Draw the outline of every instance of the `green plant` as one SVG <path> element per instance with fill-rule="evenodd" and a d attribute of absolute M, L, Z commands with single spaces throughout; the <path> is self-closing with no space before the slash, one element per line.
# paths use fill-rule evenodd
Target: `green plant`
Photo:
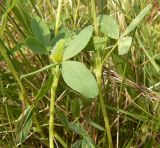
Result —
<path fill-rule="evenodd" d="M 1 20 L 0 25 L 0 65 L 0 133 L 0 146 L 5 147 L 83 147 L 153 147 L 158 145 L 159 125 L 159 53 L 159 19 L 154 2 L 152 9 L 150 4 L 146 0 L 138 1 L 98 1 L 94 0 L 88 1 L 81 0 L 67 1 L 57 0 L 53 2 L 46 0 L 34 1 L 30 0 L 26 1 L 8 0 L 0 3 L 0 16 Z M 151 12 L 149 17 L 144 17 Z"/>
<path fill-rule="evenodd" d="M 82 50 L 86 47 L 92 36 L 93 31 L 93 27 L 89 26 L 83 29 L 78 35 L 73 38 L 65 49 L 65 44 L 64 39 L 60 39 L 56 44 L 55 47 L 51 47 L 49 44 L 51 44 L 49 30 L 46 23 L 42 20 L 36 16 L 34 20 L 33 18 L 32 25 L 32 30 L 35 36 L 36 37 L 31 37 L 27 38 L 26 43 L 31 50 L 35 53 L 40 54 L 48 54 L 48 55 L 53 63 L 58 64 L 52 70 L 51 75 L 54 75 L 54 78 L 53 83 L 51 89 L 51 96 L 50 115 L 51 113 L 50 121 L 49 126 L 50 124 L 50 135 L 52 135 L 50 140 L 50 142 L 52 138 L 52 142 L 54 137 L 53 131 L 54 121 L 53 116 L 54 118 L 54 102 L 59 79 L 62 72 L 62 76 L 67 85 L 84 96 L 88 98 L 93 98 L 97 96 L 98 94 L 98 87 L 96 81 L 94 77 L 88 69 L 82 64 L 78 62 L 74 61 L 69 61 L 67 60 L 71 58 L 78 54 Z M 53 148 L 53 143 L 49 146 Z M 47 49 L 48 44 L 50 47 L 47 51 Z"/>

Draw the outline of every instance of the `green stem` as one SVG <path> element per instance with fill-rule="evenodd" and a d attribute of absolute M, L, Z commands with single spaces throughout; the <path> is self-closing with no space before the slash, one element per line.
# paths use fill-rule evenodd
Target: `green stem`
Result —
<path fill-rule="evenodd" d="M 96 75 L 97 81 L 99 92 L 99 100 L 103 116 L 105 124 L 105 126 L 107 134 L 109 146 L 109 148 L 113 148 L 113 144 L 112 139 L 110 128 L 108 117 L 107 112 L 105 108 L 105 106 L 102 90 L 102 67 L 101 64 L 96 72 Z"/>
<path fill-rule="evenodd" d="M 118 41 L 112 48 L 109 52 L 104 58 L 102 62 L 103 65 L 107 60 L 111 54 L 116 48 L 118 44 Z"/>
<path fill-rule="evenodd" d="M 56 22 L 55 31 L 55 35 L 59 34 L 58 33 L 60 21 L 60 18 L 62 6 L 62 0 L 59 0 L 58 8 L 57 13 Z"/>
<path fill-rule="evenodd" d="M 50 112 L 49 127 L 49 140 L 50 148 L 54 148 L 54 144 L 53 140 L 55 135 L 54 132 L 54 105 L 55 101 L 56 93 L 57 88 L 60 75 L 59 65 L 56 66 L 56 67 L 52 69 L 52 74 L 54 75 L 54 79 L 53 83 L 51 87 L 51 93 L 50 108 Z M 60 20 L 62 5 L 62 0 L 59 0 L 57 13 L 56 23 L 55 30 L 55 36 L 59 35 L 58 34 Z"/>
<path fill-rule="evenodd" d="M 54 141 L 53 143 L 54 135 L 54 105 L 56 94 L 56 92 L 57 88 L 60 75 L 59 66 L 58 64 L 55 68 L 53 68 L 52 74 L 54 74 L 54 79 L 53 83 L 51 87 L 51 93 L 50 108 L 50 113 L 49 128 L 49 140 L 50 148 L 54 148 Z"/>
<path fill-rule="evenodd" d="M 54 144 L 53 140 L 55 135 L 54 132 L 54 106 L 56 94 L 57 87 L 60 75 L 59 66 L 58 64 L 56 67 L 51 70 L 53 70 L 52 73 L 54 75 L 54 79 L 53 83 L 51 87 L 51 93 L 50 108 L 50 112 L 49 127 L 49 140 L 50 148 L 54 148 Z M 60 20 L 62 5 L 62 0 L 59 0 L 58 8 L 57 12 L 57 16 L 55 30 L 55 36 L 59 35 L 58 34 Z"/>
<path fill-rule="evenodd" d="M 97 20 L 96 11 L 95 0 L 91 0 L 92 9 L 93 19 L 94 27 L 96 35 L 98 35 L 98 25 Z"/>
<path fill-rule="evenodd" d="M 59 63 L 54 63 L 49 65 L 48 65 L 40 69 L 30 73 L 22 75 L 20 78 L 20 79 L 24 79 L 25 78 L 36 74 L 47 70 L 53 67 L 54 66 L 55 66 Z"/>

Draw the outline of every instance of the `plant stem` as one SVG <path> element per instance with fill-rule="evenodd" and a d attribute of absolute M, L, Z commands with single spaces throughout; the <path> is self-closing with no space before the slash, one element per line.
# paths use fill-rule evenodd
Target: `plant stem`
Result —
<path fill-rule="evenodd" d="M 53 83 L 51 87 L 51 93 L 50 108 L 50 113 L 49 128 L 49 140 L 50 148 L 54 148 L 54 141 L 53 143 L 54 135 L 54 105 L 56 94 L 56 92 L 57 88 L 60 75 L 59 66 L 58 64 L 55 68 L 53 68 L 52 74 L 54 74 L 54 79 Z"/>
<path fill-rule="evenodd" d="M 93 22 L 96 35 L 98 35 L 98 27 L 97 20 L 96 11 L 95 0 L 91 0 L 92 10 L 93 18 Z"/>
<path fill-rule="evenodd" d="M 107 60 L 111 54 L 116 48 L 118 44 L 118 41 L 109 52 L 104 58 L 102 62 L 103 65 L 105 62 L 106 60 L 107 62 Z"/>
<path fill-rule="evenodd" d="M 55 35 L 59 34 L 58 33 L 59 28 L 60 18 L 62 6 L 62 0 L 59 0 L 57 13 L 56 22 L 55 31 Z"/>
<path fill-rule="evenodd" d="M 54 148 L 54 144 L 53 140 L 55 135 L 54 134 L 54 106 L 56 94 L 57 87 L 60 75 L 59 66 L 58 64 L 55 68 L 52 68 L 52 74 L 54 75 L 54 79 L 53 83 L 51 87 L 51 93 L 50 108 L 50 112 L 49 127 L 49 140 L 50 148 Z M 57 16 L 55 30 L 55 36 L 59 35 L 58 34 L 60 20 L 62 5 L 62 0 L 59 0 L 57 14 Z"/>
<path fill-rule="evenodd" d="M 51 87 L 51 93 L 50 108 L 50 112 L 49 127 L 49 140 L 50 148 L 54 148 L 54 144 L 53 140 L 55 135 L 54 132 L 54 105 L 55 101 L 56 93 L 57 88 L 60 75 L 59 65 L 55 66 L 57 67 L 51 69 L 52 71 L 53 76 L 54 74 L 54 79 L 53 83 Z M 57 13 L 56 23 L 55 30 L 55 36 L 59 35 L 58 34 L 60 20 L 62 5 L 62 0 L 59 0 Z"/>
<path fill-rule="evenodd" d="M 105 126 L 107 134 L 109 146 L 109 148 L 113 148 L 112 138 L 110 128 L 108 117 L 107 112 L 105 108 L 105 106 L 102 90 L 102 67 L 104 66 L 100 65 L 97 67 L 99 67 L 96 72 L 97 84 L 98 84 L 99 94 L 99 100 L 103 116 L 105 124 Z"/>
<path fill-rule="evenodd" d="M 20 79 L 24 79 L 25 78 L 36 74 L 42 72 L 51 68 L 57 65 L 59 63 L 55 63 L 48 65 L 40 69 L 33 72 L 22 75 L 21 75 Z"/>

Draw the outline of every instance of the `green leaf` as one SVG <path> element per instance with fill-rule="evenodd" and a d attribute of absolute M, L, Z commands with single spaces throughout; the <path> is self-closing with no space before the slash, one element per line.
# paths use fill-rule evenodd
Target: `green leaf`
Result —
<path fill-rule="evenodd" d="M 71 111 L 74 117 L 78 117 L 80 112 L 80 105 L 77 99 L 76 98 L 72 100 L 71 105 Z"/>
<path fill-rule="evenodd" d="M 20 143 L 24 142 L 28 135 L 32 126 L 32 108 L 31 106 L 27 108 L 20 116 L 17 121 L 16 128 L 16 138 L 17 142 L 21 142 Z"/>
<path fill-rule="evenodd" d="M 83 141 L 79 140 L 78 141 L 74 143 L 71 147 L 72 148 L 81 148 L 81 142 Z"/>
<path fill-rule="evenodd" d="M 91 72 L 87 69 L 85 65 L 79 62 L 73 61 L 64 61 L 62 64 L 62 74 L 63 78 L 67 85 L 73 89 L 74 90 L 78 92 L 88 98 L 93 98 L 97 96 L 98 94 L 98 87 L 95 79 Z"/>
<path fill-rule="evenodd" d="M 116 21 L 112 16 L 108 15 L 100 15 L 98 18 L 100 26 L 100 28 L 101 32 L 110 37 L 110 38 L 117 39 L 119 38 L 119 27 Z"/>
<path fill-rule="evenodd" d="M 72 122 L 68 124 L 69 128 L 76 133 L 82 136 L 82 137 L 87 136 L 88 136 L 87 132 L 86 131 L 80 123 L 76 123 Z"/>
<path fill-rule="evenodd" d="M 61 111 L 56 108 L 55 107 L 55 111 L 59 119 L 63 125 L 68 127 L 69 122 L 66 115 Z"/>
<path fill-rule="evenodd" d="M 34 16 L 31 23 L 31 28 L 34 35 L 38 40 L 42 42 L 42 45 L 43 43 L 45 47 L 48 47 L 50 43 L 50 39 L 51 40 L 49 27 L 47 26 L 46 22 L 39 17 L 38 16 Z"/>
<path fill-rule="evenodd" d="M 76 123 L 72 122 L 73 123 L 69 123 L 69 128 L 76 133 L 82 136 L 83 138 L 81 145 L 82 148 L 95 148 L 95 147 L 92 140 L 89 136 L 87 132 L 80 123 Z"/>
<path fill-rule="evenodd" d="M 158 73 L 160 70 L 159 66 L 158 66 L 153 57 L 151 57 L 151 56 L 147 51 L 144 46 L 139 37 L 137 35 L 138 42 L 140 45 L 140 46 L 143 50 L 145 54 L 149 60 L 156 71 Z"/>
<path fill-rule="evenodd" d="M 29 37 L 26 39 L 26 43 L 29 49 L 33 51 L 34 53 L 39 54 L 48 54 L 48 52 L 46 48 L 45 48 L 41 42 L 34 37 Z"/>
<path fill-rule="evenodd" d="M 59 34 L 53 38 L 52 39 L 50 42 L 50 46 L 51 48 L 54 47 L 59 40 L 64 38 L 65 37 L 65 33 L 60 33 L 62 34 Z"/>
<path fill-rule="evenodd" d="M 93 27 L 91 25 L 86 27 L 82 30 L 81 30 L 79 34 L 75 36 L 71 42 L 69 44 L 64 53 L 64 60 L 65 60 L 69 59 L 73 57 L 79 53 L 86 47 L 92 36 L 93 31 Z"/>
<path fill-rule="evenodd" d="M 137 26 L 140 22 L 145 16 L 150 9 L 151 9 L 152 5 L 150 4 L 142 10 L 138 15 L 131 23 L 126 29 L 122 35 L 123 36 L 127 35 L 129 33 L 137 27 Z"/>
<path fill-rule="evenodd" d="M 83 137 L 83 139 L 87 140 L 85 142 L 85 143 L 92 148 L 93 145 L 93 148 L 95 147 L 92 140 L 89 136 L 87 132 L 81 124 L 77 122 L 78 123 L 72 122 L 70 122 L 68 121 L 66 116 L 60 111 L 58 111 L 55 107 L 56 111 L 56 112 L 59 118 L 63 125 L 67 127 L 74 132 L 79 135 Z M 81 144 L 81 141 L 79 141 L 75 143 L 70 147 L 75 148 L 79 148 Z"/>
<path fill-rule="evenodd" d="M 126 54 L 129 50 L 131 46 L 132 42 L 132 37 L 121 37 L 123 38 L 119 38 L 118 43 L 118 54 L 121 55 Z"/>
<path fill-rule="evenodd" d="M 91 141 L 87 136 L 84 136 L 81 144 L 81 148 L 95 148 L 95 147 Z"/>
<path fill-rule="evenodd" d="M 92 121 L 89 121 L 90 124 L 94 127 L 100 130 L 100 131 L 104 131 L 105 129 L 100 125 Z"/>
<path fill-rule="evenodd" d="M 102 49 L 102 48 L 105 44 L 107 41 L 108 37 L 104 37 L 94 36 L 93 38 L 95 49 L 95 50 Z"/>
<path fill-rule="evenodd" d="M 41 100 L 44 96 L 49 90 L 51 87 L 53 80 L 53 76 L 50 76 L 46 83 L 41 87 L 36 97 L 35 96 L 36 100 Z"/>
<path fill-rule="evenodd" d="M 155 61 L 153 57 L 151 57 L 151 56 L 145 48 L 143 48 L 143 50 L 145 54 L 153 66 L 157 73 L 159 73 L 160 69 L 156 62 Z"/>

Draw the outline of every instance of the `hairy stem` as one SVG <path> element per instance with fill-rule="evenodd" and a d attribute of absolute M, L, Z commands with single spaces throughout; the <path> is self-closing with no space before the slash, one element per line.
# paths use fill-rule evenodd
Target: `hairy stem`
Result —
<path fill-rule="evenodd" d="M 58 64 L 54 69 L 53 67 L 52 75 L 53 73 L 54 77 L 53 83 L 51 87 L 51 93 L 50 108 L 50 112 L 49 127 L 49 140 L 50 148 L 54 148 L 54 141 L 53 143 L 54 135 L 54 105 L 56 94 L 56 92 L 57 88 L 60 75 L 59 66 Z"/>
<path fill-rule="evenodd" d="M 109 146 L 109 148 L 113 148 L 112 136 L 111 135 L 110 127 L 107 113 L 105 106 L 103 95 L 102 90 L 102 67 L 101 65 L 97 66 L 99 67 L 96 72 L 97 84 L 98 84 L 99 94 L 99 100 L 103 116 L 105 124 L 105 126 L 107 134 Z"/>
<path fill-rule="evenodd" d="M 59 34 L 58 33 L 60 21 L 61 12 L 62 6 L 62 0 L 59 0 L 58 8 L 57 13 L 56 22 L 55 31 L 55 35 Z"/>
<path fill-rule="evenodd" d="M 54 75 L 54 79 L 53 83 L 51 87 L 51 93 L 50 108 L 50 112 L 49 127 L 49 140 L 50 148 L 54 148 L 54 144 L 53 140 L 55 135 L 54 132 L 54 105 L 55 101 L 56 93 L 57 88 L 60 75 L 59 65 L 58 65 L 54 68 L 52 68 L 52 74 Z M 57 16 L 55 30 L 55 37 L 56 35 L 57 37 L 59 28 L 60 20 L 62 5 L 62 1 L 64 0 L 60 0 L 58 1 L 59 3 L 58 5 Z"/>
<path fill-rule="evenodd" d="M 91 0 L 92 10 L 92 14 L 93 14 L 92 18 L 93 16 L 93 22 L 96 35 L 98 35 L 98 26 L 96 13 L 96 9 L 95 0 Z"/>

